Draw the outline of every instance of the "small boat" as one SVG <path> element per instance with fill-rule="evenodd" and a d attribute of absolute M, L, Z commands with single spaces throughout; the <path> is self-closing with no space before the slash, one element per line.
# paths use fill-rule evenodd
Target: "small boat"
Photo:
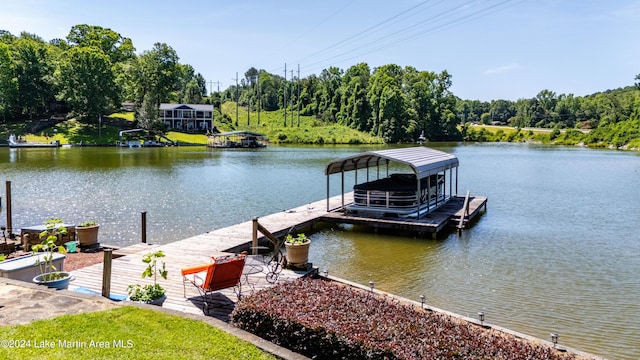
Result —
<path fill-rule="evenodd" d="M 8 144 L 10 148 L 58 148 L 61 146 L 59 140 L 53 140 L 48 143 L 41 143 L 27 142 L 20 139 L 15 136 L 15 134 L 11 134 L 8 140 Z"/>
<path fill-rule="evenodd" d="M 161 141 L 161 138 L 167 138 L 161 135 L 155 135 L 155 133 L 151 131 L 142 129 L 134 129 L 130 130 L 124 130 L 119 132 L 120 139 L 115 146 L 129 148 L 154 147 L 162 147 L 170 145 L 174 145 L 174 143 Z"/>
<path fill-rule="evenodd" d="M 427 207 L 433 208 L 438 203 L 444 203 L 447 199 L 444 194 L 444 176 L 440 174 L 433 174 L 428 177 L 421 180 L 419 190 L 415 174 L 396 173 L 385 178 L 354 185 L 354 203 L 346 208 L 352 211 L 380 212 L 388 215 L 393 213 L 399 216 L 412 216 L 416 211 L 417 205 L 423 213 Z"/>
<path fill-rule="evenodd" d="M 421 134 L 418 139 L 418 143 L 421 145 L 426 141 L 426 137 L 424 135 L 424 131 L 422 131 Z"/>
<path fill-rule="evenodd" d="M 353 203 L 342 205 L 350 214 L 374 218 L 415 218 L 419 219 L 448 202 L 457 192 L 457 175 L 458 159 L 453 155 L 441 151 L 420 146 L 421 147 L 405 148 L 371 151 L 334 160 L 327 167 L 325 173 L 329 175 L 349 171 L 356 171 L 355 182 L 353 189 Z M 411 172 L 389 173 L 391 161 L 394 169 L 399 165 L 408 166 Z M 358 182 L 357 171 L 361 169 L 366 173 L 367 182 Z M 378 179 L 369 180 L 374 174 Z M 326 191 L 329 193 L 329 184 Z M 453 181 L 456 177 L 455 187 Z M 344 190 L 344 178 L 342 186 Z"/>
<path fill-rule="evenodd" d="M 119 147 L 132 148 L 138 148 L 142 147 L 140 140 L 127 140 L 125 141 L 121 141 L 117 142 L 117 146 Z"/>
<path fill-rule="evenodd" d="M 263 148 L 267 146 L 267 139 L 265 134 L 246 131 L 235 131 L 231 132 L 221 133 L 214 134 L 210 136 L 207 145 L 208 147 L 221 148 Z"/>

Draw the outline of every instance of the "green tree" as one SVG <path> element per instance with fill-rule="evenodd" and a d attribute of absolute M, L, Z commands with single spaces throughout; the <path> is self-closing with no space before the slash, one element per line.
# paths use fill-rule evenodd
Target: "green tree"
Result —
<path fill-rule="evenodd" d="M 368 131 L 368 124 L 371 114 L 371 108 L 368 102 L 367 95 L 369 88 L 369 80 L 371 75 L 369 66 L 365 63 L 361 63 L 348 68 L 343 76 L 341 93 L 342 95 L 342 102 L 338 116 L 340 123 L 351 127 L 361 131 Z"/>
<path fill-rule="evenodd" d="M 184 97 L 182 100 L 183 103 L 188 104 L 202 104 L 202 93 L 201 89 L 198 84 L 197 80 L 194 78 L 187 84 Z"/>
<path fill-rule="evenodd" d="M 109 57 L 96 47 L 74 47 L 65 53 L 60 67 L 59 76 L 59 82 L 62 96 L 71 106 L 75 113 L 86 118 L 98 120 L 98 116 L 114 108 L 119 102 L 118 94 L 114 80 L 114 75 Z"/>
<path fill-rule="evenodd" d="M 145 129 L 150 130 L 161 127 L 158 120 L 158 108 L 156 105 L 154 100 L 148 94 L 143 100 L 141 106 L 138 107 L 136 111 L 136 119 L 139 126 Z"/>
<path fill-rule="evenodd" d="M 110 29 L 97 26 L 92 26 L 84 24 L 80 24 L 72 27 L 67 37 L 68 44 L 72 46 L 83 47 L 98 47 L 102 52 L 108 56 L 112 64 L 121 62 L 134 58 L 135 49 L 132 43 L 131 39 L 123 37 L 118 33 Z"/>
<path fill-rule="evenodd" d="M 406 133 L 403 128 L 403 121 L 406 117 L 406 98 L 398 88 L 389 86 L 382 91 L 380 102 L 380 124 L 377 135 L 383 137 L 386 142 L 394 142 L 407 141 Z"/>
<path fill-rule="evenodd" d="M 152 50 L 146 51 L 141 55 L 133 70 L 133 77 L 134 81 L 137 85 L 136 94 L 136 102 L 140 104 L 147 95 L 157 107 L 164 102 L 170 102 L 173 92 L 179 90 L 180 80 L 183 73 L 179 63 L 178 62 L 179 58 L 175 50 L 165 43 L 155 43 Z"/>
<path fill-rule="evenodd" d="M 445 71 L 438 74 L 425 71 L 418 71 L 413 68 L 409 67 L 405 69 L 405 79 L 406 83 L 403 88 L 408 89 L 413 111 L 417 115 L 416 126 L 412 126 L 412 119 L 408 117 L 408 128 L 410 139 L 416 139 L 420 133 L 424 130 L 424 134 L 427 139 L 433 141 L 456 140 L 460 139 L 460 134 L 457 129 L 458 119 L 456 115 L 456 99 L 449 90 L 451 83 L 451 76 Z"/>
<path fill-rule="evenodd" d="M 521 128 L 534 126 L 536 118 L 537 100 L 533 99 L 518 99 L 515 104 L 516 112 L 515 118 L 512 122 L 512 125 L 517 126 Z"/>
<path fill-rule="evenodd" d="M 204 77 L 200 73 L 196 73 L 193 79 L 197 84 L 200 91 L 201 97 L 205 97 L 210 95 L 207 92 L 206 81 Z"/>
<path fill-rule="evenodd" d="M 555 92 L 546 89 L 539 92 L 536 96 L 539 106 L 539 119 L 535 126 L 540 127 L 554 127 L 557 120 L 557 114 L 555 113 L 555 109 L 558 98 Z"/>
<path fill-rule="evenodd" d="M 492 121 L 498 121 L 502 123 L 506 124 L 511 122 L 512 117 L 514 117 L 516 112 L 514 104 L 510 101 L 504 100 L 492 100 L 490 103 L 490 113 Z"/>
<path fill-rule="evenodd" d="M 0 43 L 0 113 L 4 120 L 6 117 L 16 105 L 16 101 L 15 97 L 17 93 L 17 79 L 15 76 L 15 66 L 9 50 L 9 46 L 4 43 Z"/>
<path fill-rule="evenodd" d="M 15 66 L 18 90 L 16 100 L 18 105 L 21 109 L 20 113 L 27 114 L 31 117 L 36 114 L 43 113 L 47 110 L 47 102 L 54 97 L 53 82 L 53 62 L 49 54 L 48 45 L 35 36 L 26 33 L 22 33 L 20 38 L 14 42 L 12 46 L 13 52 L 12 56 L 15 62 Z"/>
<path fill-rule="evenodd" d="M 337 120 L 336 114 L 337 114 L 340 108 L 340 104 L 341 98 L 340 89 L 342 78 L 342 70 L 336 67 L 331 67 L 328 69 L 324 69 L 320 76 L 320 93 L 319 114 L 325 121 L 336 122 Z"/>
<path fill-rule="evenodd" d="M 282 81 L 281 77 L 266 72 L 262 72 L 259 74 L 260 78 L 260 101 L 262 108 L 268 111 L 274 111 L 280 108 L 279 105 L 279 98 L 281 98 L 280 90 Z M 236 98 L 234 94 L 232 98 Z M 235 91 L 235 86 L 232 90 Z"/>
<path fill-rule="evenodd" d="M 300 94 L 301 108 L 302 108 L 301 113 L 303 115 L 312 115 L 317 116 L 318 114 L 319 91 L 320 79 L 316 76 L 312 74 L 308 77 L 301 80 L 301 96 Z M 262 89 L 262 83 L 261 86 Z"/>
<path fill-rule="evenodd" d="M 17 38 L 8 31 L 6 30 L 0 30 L 0 42 L 1 42 L 8 45 L 12 44 Z"/>
<path fill-rule="evenodd" d="M 175 100 L 185 103 L 199 104 L 202 103 L 202 98 L 207 96 L 206 89 L 206 83 L 204 77 L 199 73 L 195 74 L 195 70 L 190 64 L 178 64 L 178 68 L 180 69 L 180 78 L 176 93 Z M 188 98 L 198 102 L 186 102 L 187 97 Z M 198 95 L 194 93 L 198 91 Z M 195 83 L 195 89 L 193 86 Z"/>
<path fill-rule="evenodd" d="M 388 65 L 384 65 L 378 68 L 374 69 L 373 73 L 370 79 L 370 85 L 367 97 L 368 101 L 371 106 L 372 113 L 369 128 L 370 132 L 375 135 L 379 134 L 379 128 L 382 124 L 381 109 L 381 102 L 383 93 L 391 89 L 400 89 L 402 85 L 402 68 L 394 64 L 390 64 Z"/>

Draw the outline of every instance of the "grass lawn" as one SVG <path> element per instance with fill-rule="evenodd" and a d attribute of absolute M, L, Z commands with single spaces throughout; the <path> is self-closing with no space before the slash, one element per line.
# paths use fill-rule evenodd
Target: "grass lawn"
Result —
<path fill-rule="evenodd" d="M 240 130 L 252 131 L 266 134 L 271 143 L 290 144 L 382 144 L 383 140 L 340 124 L 321 122 L 313 116 L 301 116 L 298 124 L 298 117 L 296 112 L 287 111 L 287 125 L 284 124 L 284 110 L 270 111 L 261 111 L 260 120 L 258 124 L 258 114 L 255 110 L 249 114 L 246 107 L 240 106 L 238 110 L 238 119 L 236 119 L 236 102 L 227 102 L 222 105 L 222 113 L 228 116 L 232 121 L 224 122 L 217 121 L 215 124 L 221 132 Z"/>
<path fill-rule="evenodd" d="M 300 116 L 299 120 L 296 112 L 287 111 L 287 124 L 284 124 L 284 111 L 260 111 L 260 122 L 256 110 L 249 113 L 246 106 L 239 107 L 236 120 L 236 102 L 227 102 L 222 105 L 222 112 L 226 118 L 217 117 L 213 124 L 222 132 L 240 130 L 252 131 L 266 134 L 272 144 L 380 144 L 384 143 L 382 139 L 356 130 L 340 124 L 323 122 L 312 116 Z M 7 123 L 4 127 L 0 127 L 0 137 L 7 139 L 10 133 L 22 136 L 26 141 L 43 143 L 53 140 L 59 140 L 61 144 L 81 144 L 89 145 L 104 144 L 115 145 L 120 139 L 119 132 L 120 128 L 109 125 L 107 121 L 98 130 L 98 124 L 94 121 L 87 123 L 80 122 L 75 119 L 71 119 L 32 133 L 28 130 L 38 123 L 37 121 L 19 121 Z M 171 131 L 166 134 L 167 139 L 184 144 L 194 144 L 207 145 L 207 137 L 202 134 L 187 134 Z M 108 118 L 129 122 L 134 121 L 134 113 L 130 112 L 111 113 Z"/>
<path fill-rule="evenodd" d="M 63 316 L 52 319 L 36 321 L 26 325 L 0 326 L 0 359 L 173 359 L 277 359 L 258 348 L 206 323 L 160 312 L 129 306 L 106 311 Z M 8 341 L 13 341 L 14 346 L 10 348 Z"/>

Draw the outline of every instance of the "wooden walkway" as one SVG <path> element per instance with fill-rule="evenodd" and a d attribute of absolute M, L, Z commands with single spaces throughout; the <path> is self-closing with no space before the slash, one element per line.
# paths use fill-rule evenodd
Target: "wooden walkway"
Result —
<path fill-rule="evenodd" d="M 166 256 L 164 260 L 168 271 L 168 280 L 160 279 L 159 283 L 166 289 L 167 299 L 163 307 L 188 313 L 202 314 L 202 306 L 198 292 L 191 284 L 186 285 L 186 299 L 183 295 L 183 284 L 180 270 L 185 267 L 211 262 L 211 256 L 216 256 L 250 250 L 253 234 L 253 220 L 163 245 L 139 244 L 113 251 L 111 282 L 111 294 L 126 295 L 128 284 L 152 284 L 152 280 L 140 278 L 146 265 L 142 261 L 143 256 L 152 251 L 162 250 Z M 435 234 L 462 213 L 462 200 L 456 198 L 421 220 L 375 219 L 361 218 L 345 215 L 341 212 L 327 212 L 327 203 L 326 199 L 288 210 L 259 218 L 259 223 L 276 237 L 283 237 L 293 226 L 297 232 L 306 231 L 316 223 L 322 221 L 352 223 L 361 223 L 371 226 L 396 228 L 398 227 Z M 261 255 L 250 256 L 244 269 L 247 274 L 243 276 L 242 294 L 246 295 L 272 285 L 266 281 L 267 268 Z M 102 288 L 103 263 L 72 271 L 74 278 L 70 285 L 71 290 L 81 287 L 100 293 Z M 226 322 L 238 298 L 232 288 L 216 293 L 218 303 L 211 315 Z M 280 274 L 278 281 L 289 281 L 307 275 L 306 271 L 294 271 L 286 269 Z M 475 197 L 470 204 L 470 211 L 475 217 L 486 203 L 486 198 Z M 342 195 L 330 198 L 329 209 L 335 209 L 342 205 Z M 352 193 L 344 195 L 345 205 L 352 201 Z M 259 235 L 261 246 L 268 241 Z"/>
<path fill-rule="evenodd" d="M 113 251 L 111 286 L 111 294 L 126 295 L 128 285 L 138 283 L 142 285 L 154 283 L 148 279 L 142 279 L 141 275 L 146 265 L 142 261 L 143 256 L 152 251 L 162 250 L 166 256 L 164 258 L 168 272 L 168 279 L 158 281 L 166 290 L 167 298 L 163 307 L 188 313 L 202 314 L 202 305 L 196 288 L 188 283 L 186 289 L 187 298 L 183 298 L 183 285 L 180 270 L 185 267 L 211 262 L 211 257 L 250 249 L 253 233 L 253 221 L 246 222 L 231 226 L 163 245 L 139 244 Z M 313 203 L 259 218 L 259 222 L 273 234 L 278 237 L 284 236 L 294 225 L 297 231 L 311 225 L 326 213 L 326 199 Z M 249 294 L 270 285 L 266 280 L 267 269 L 262 255 L 250 256 L 245 267 L 245 272 L 256 272 L 243 277 L 242 294 Z M 89 289 L 100 293 L 102 288 L 103 263 L 72 271 L 75 278 L 70 285 L 71 290 L 79 287 Z M 219 301 L 211 315 L 226 322 L 237 300 L 233 289 L 225 289 L 216 294 Z M 304 276 L 307 272 L 284 269 L 277 281 L 288 281 Z M 339 206 L 341 199 L 337 197 L 329 200 L 332 208 Z"/>

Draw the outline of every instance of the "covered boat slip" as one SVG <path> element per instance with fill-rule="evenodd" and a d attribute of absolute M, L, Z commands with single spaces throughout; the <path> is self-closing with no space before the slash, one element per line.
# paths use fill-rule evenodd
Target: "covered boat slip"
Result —
<path fill-rule="evenodd" d="M 337 207 L 332 203 L 333 209 L 327 201 L 327 214 L 322 219 L 328 222 L 353 224 L 377 228 L 423 233 L 431 233 L 433 238 L 448 225 L 453 225 L 459 229 L 465 228 L 470 221 L 486 209 L 487 197 L 458 195 L 458 160 L 454 155 L 424 147 L 406 148 L 367 152 L 335 160 L 328 164 L 325 171 L 327 179 L 327 199 L 330 193 L 330 175 L 341 173 L 341 205 Z M 345 191 L 345 173 L 353 171 L 353 191 Z M 397 169 L 405 166 L 411 169 L 411 173 L 390 174 L 390 169 Z M 364 170 L 366 174 L 365 182 L 358 183 L 358 174 Z M 376 179 L 370 180 L 373 175 Z"/>
<path fill-rule="evenodd" d="M 458 182 L 458 160 L 454 155 L 425 147 L 414 147 L 367 152 L 335 160 L 328 164 L 325 171 L 327 178 L 327 199 L 330 192 L 330 175 L 340 173 L 343 198 L 345 191 L 345 172 L 355 171 L 353 190 L 354 201 L 349 204 L 342 203 L 343 208 L 352 213 L 373 217 L 387 217 L 391 216 L 420 218 L 444 204 L 457 192 Z M 389 174 L 390 165 L 392 161 L 410 168 L 411 173 Z M 366 176 L 366 182 L 358 184 L 358 174 L 363 168 Z M 376 179 L 371 181 L 372 172 Z"/>
<path fill-rule="evenodd" d="M 233 132 L 218 133 L 210 136 L 207 145 L 208 147 L 221 148 L 259 148 L 266 147 L 267 141 L 266 135 L 264 134 L 246 131 L 231 131 Z"/>

